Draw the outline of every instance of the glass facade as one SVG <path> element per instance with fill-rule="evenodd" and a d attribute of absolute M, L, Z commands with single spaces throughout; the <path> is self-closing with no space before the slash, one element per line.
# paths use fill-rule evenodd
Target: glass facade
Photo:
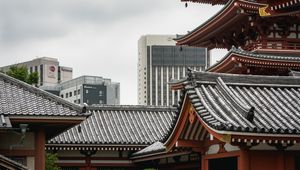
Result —
<path fill-rule="evenodd" d="M 175 79 L 181 79 L 186 76 L 187 71 L 186 71 L 188 67 L 198 70 L 204 70 L 207 64 L 207 52 L 206 48 L 191 47 L 169 46 L 164 46 L 154 45 L 152 46 L 147 46 L 147 83 L 147 97 L 146 97 L 148 105 L 172 105 L 177 104 L 180 92 L 176 91 L 172 92 L 168 84 L 170 80 Z"/>

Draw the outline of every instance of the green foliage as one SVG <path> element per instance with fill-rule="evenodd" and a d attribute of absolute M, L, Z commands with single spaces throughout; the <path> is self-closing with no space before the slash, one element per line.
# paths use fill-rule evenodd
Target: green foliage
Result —
<path fill-rule="evenodd" d="M 61 170 L 61 168 L 56 165 L 55 162 L 58 160 L 57 153 L 50 153 L 46 152 L 46 156 L 45 167 L 46 170 Z"/>
<path fill-rule="evenodd" d="M 37 72 L 30 73 L 29 74 L 27 69 L 26 66 L 22 66 L 14 65 L 10 67 L 8 72 L 6 74 L 17 79 L 32 85 L 38 83 L 39 76 Z"/>
<path fill-rule="evenodd" d="M 27 79 L 27 83 L 30 84 L 38 84 L 38 81 L 39 77 L 38 72 L 34 72 L 30 74 L 29 74 Z"/>

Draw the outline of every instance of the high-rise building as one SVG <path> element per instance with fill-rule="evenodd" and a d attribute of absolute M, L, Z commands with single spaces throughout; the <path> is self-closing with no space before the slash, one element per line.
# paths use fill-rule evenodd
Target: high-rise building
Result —
<path fill-rule="evenodd" d="M 111 79 L 95 76 L 83 76 L 67 81 L 63 82 L 56 86 L 45 86 L 41 88 L 55 94 L 68 101 L 74 103 L 81 104 L 85 103 L 89 105 L 101 105 L 103 104 L 116 105 L 120 104 L 120 83 L 112 82 Z"/>
<path fill-rule="evenodd" d="M 38 72 L 39 76 L 38 86 L 54 86 L 61 82 L 67 81 L 72 79 L 73 69 L 69 67 L 60 66 L 59 63 L 58 59 L 54 58 L 46 57 L 40 57 L 42 58 L 37 58 L 30 61 L 28 61 L 11 65 L 0 67 L 0 71 L 7 72 L 11 66 L 16 65 L 25 66 L 28 68 L 28 72 L 32 73 L 33 72 Z"/>
<path fill-rule="evenodd" d="M 147 35 L 141 37 L 138 42 L 138 104 L 145 105 L 172 105 L 176 104 L 179 99 L 180 95 L 180 91 L 172 91 L 169 86 L 168 82 L 172 79 L 180 79 L 186 76 L 186 71 L 188 67 L 200 71 L 205 69 L 209 64 L 209 53 L 206 48 L 191 47 L 181 46 L 176 46 L 174 39 L 178 37 L 175 35 Z"/>

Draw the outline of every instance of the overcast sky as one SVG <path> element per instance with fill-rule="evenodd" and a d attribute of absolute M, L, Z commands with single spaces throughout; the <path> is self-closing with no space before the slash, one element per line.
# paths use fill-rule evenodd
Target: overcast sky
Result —
<path fill-rule="evenodd" d="M 73 67 L 73 78 L 83 75 L 91 75 L 109 78 L 113 81 L 121 83 L 121 104 L 137 104 L 137 42 L 141 35 L 154 34 L 184 34 L 200 25 L 218 11 L 223 6 L 217 6 L 189 3 L 186 9 L 184 4 L 178 0 L 131 0 L 127 1 L 119 0 L 50 0 L 46 1 L 36 0 L 0 0 L 0 52 L 1 66 L 12 64 L 25 61 L 44 56 L 58 58 L 61 66 Z"/>

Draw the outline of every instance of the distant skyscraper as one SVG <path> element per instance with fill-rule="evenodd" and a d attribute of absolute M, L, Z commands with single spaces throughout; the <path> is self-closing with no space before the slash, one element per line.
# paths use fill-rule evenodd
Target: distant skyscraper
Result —
<path fill-rule="evenodd" d="M 7 72 L 11 66 L 15 65 L 26 66 L 28 70 L 28 72 L 32 73 L 33 72 L 38 72 L 39 76 L 38 86 L 54 86 L 61 82 L 63 82 L 72 79 L 72 75 L 73 71 L 72 68 L 68 67 L 60 66 L 58 60 L 59 59 L 47 57 L 40 57 L 42 58 L 37 58 L 32 60 L 7 66 L 0 67 L 1 72 L 2 71 Z"/>
<path fill-rule="evenodd" d="M 141 37 L 138 42 L 138 103 L 142 105 L 172 105 L 177 104 L 180 96 L 178 91 L 172 91 L 168 83 L 172 79 L 180 79 L 186 76 L 186 71 L 188 67 L 197 70 L 205 70 L 209 64 L 209 54 L 206 48 L 176 46 L 173 39 L 176 38 L 176 35 L 147 35 Z"/>

